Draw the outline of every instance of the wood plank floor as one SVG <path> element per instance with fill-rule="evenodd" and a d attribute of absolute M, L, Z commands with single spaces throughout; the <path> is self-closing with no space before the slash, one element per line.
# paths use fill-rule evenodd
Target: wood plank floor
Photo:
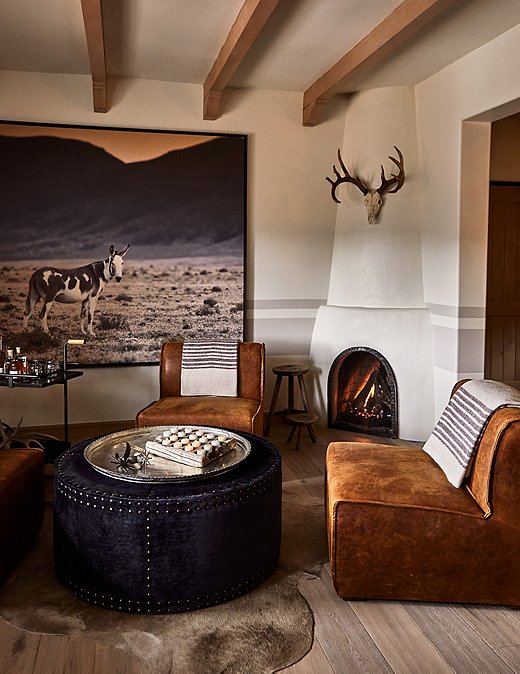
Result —
<path fill-rule="evenodd" d="M 301 582 L 299 588 L 312 609 L 316 621 L 313 648 L 301 661 L 284 670 L 284 674 L 366 674 L 392 672 L 399 674 L 443 674 L 450 671 L 459 674 L 475 674 L 511 672 L 520 672 L 520 611 L 503 607 L 489 607 L 409 602 L 369 601 L 344 601 L 337 596 L 333 588 L 328 564 L 323 567 L 320 578 L 308 578 Z M 414 445 L 418 443 L 359 436 L 332 429 L 318 428 L 318 443 L 314 446 L 308 438 L 297 454 L 284 442 L 283 427 L 279 426 L 273 431 L 273 439 L 283 453 L 284 479 L 301 479 L 314 496 L 320 481 L 311 479 L 323 476 L 326 447 L 333 441 L 349 440 Z"/>
<path fill-rule="evenodd" d="M 300 584 L 300 589 L 314 613 L 315 629 L 313 648 L 303 659 L 283 671 L 287 674 L 413 673 L 499 674 L 503 672 L 520 672 L 520 612 L 506 607 L 485 607 L 407 602 L 359 601 L 342 601 L 334 592 L 328 566 L 324 565 L 320 577 L 307 576 Z M 12 674 L 140 674 L 138 664 L 128 653 L 93 642 L 64 636 L 34 634 L 16 629 L 0 618 L 0 673 Z M 332 429 L 318 428 L 316 445 L 304 434 L 299 452 L 294 452 L 294 441 L 287 445 L 288 427 L 277 416 L 269 437 L 282 452 L 284 481 L 299 480 L 312 496 L 322 496 L 326 446 L 332 441 L 351 440 L 368 442 L 375 439 Z M 71 428 L 71 439 L 75 442 L 81 439 Z M 399 441 L 376 439 L 393 445 Z"/>

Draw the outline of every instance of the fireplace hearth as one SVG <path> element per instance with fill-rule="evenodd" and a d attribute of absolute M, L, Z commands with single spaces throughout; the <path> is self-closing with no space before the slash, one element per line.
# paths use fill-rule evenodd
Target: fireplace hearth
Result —
<path fill-rule="evenodd" d="M 329 427 L 393 438 L 398 437 L 397 394 L 396 378 L 388 362 L 382 354 L 367 347 L 353 347 L 347 349 L 336 357 L 330 369 L 328 381 L 328 423 Z"/>

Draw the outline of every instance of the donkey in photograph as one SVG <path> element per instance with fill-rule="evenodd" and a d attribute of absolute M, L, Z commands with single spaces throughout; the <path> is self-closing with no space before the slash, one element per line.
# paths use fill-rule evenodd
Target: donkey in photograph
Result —
<path fill-rule="evenodd" d="M 81 332 L 85 334 L 85 320 L 87 333 L 94 336 L 92 324 L 97 301 L 106 284 L 113 278 L 118 282 L 122 281 L 123 259 L 129 248 L 129 244 L 121 252 L 117 252 L 112 244 L 109 250 L 109 256 L 104 260 L 95 262 L 76 268 L 70 269 L 66 268 L 44 267 L 37 269 L 32 275 L 29 282 L 29 287 L 23 321 L 23 327 L 27 328 L 29 317 L 39 301 L 43 299 L 43 306 L 40 312 L 39 317 L 43 331 L 48 334 L 47 316 L 54 301 L 67 304 L 81 302 L 81 311 L 80 326 Z"/>

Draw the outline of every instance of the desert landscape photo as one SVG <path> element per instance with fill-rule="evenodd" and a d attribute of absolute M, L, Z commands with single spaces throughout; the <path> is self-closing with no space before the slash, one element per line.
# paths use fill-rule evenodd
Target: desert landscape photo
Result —
<path fill-rule="evenodd" d="M 31 359 L 59 359 L 65 340 L 85 337 L 85 345 L 72 356 L 83 365 L 157 363 L 163 341 L 189 339 L 243 339 L 244 317 L 245 259 L 246 139 L 242 136 L 189 136 L 178 134 L 111 130 L 0 124 L 0 148 L 9 168 L 7 178 L 0 187 L 0 217 L 4 234 L 0 244 L 0 330 L 4 346 L 19 346 Z M 47 318 L 49 333 L 43 331 L 39 318 L 43 302 L 37 304 L 24 330 L 23 318 L 30 277 L 40 267 L 71 269 L 108 258 L 111 244 L 119 251 L 128 246 L 121 282 L 109 281 L 99 296 L 93 322 L 94 335 L 83 334 L 80 329 L 81 303 L 52 303 Z M 130 148 L 124 141 L 131 138 Z"/>

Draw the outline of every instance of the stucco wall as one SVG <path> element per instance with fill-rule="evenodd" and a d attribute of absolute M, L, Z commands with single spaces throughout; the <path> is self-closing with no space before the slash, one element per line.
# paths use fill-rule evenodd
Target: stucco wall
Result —
<path fill-rule="evenodd" d="M 431 311 L 433 327 L 436 415 L 440 414 L 454 382 L 461 377 L 481 377 L 483 373 L 484 353 L 487 210 L 489 172 L 490 122 L 520 110 L 520 81 L 517 75 L 520 56 L 520 26 L 517 26 L 433 76 L 416 87 L 417 119 L 419 158 L 423 264 L 425 300 Z"/>
<path fill-rule="evenodd" d="M 328 303 L 318 312 L 311 347 L 311 361 L 316 378 L 314 406 L 324 421 L 327 417 L 327 395 L 329 370 L 335 358 L 347 348 L 362 346 L 374 349 L 386 358 L 395 375 L 397 384 L 399 436 L 406 439 L 425 440 L 434 424 L 433 407 L 432 346 L 429 312 L 424 305 L 419 206 L 419 190 L 420 176 L 417 169 L 417 145 L 414 89 L 410 87 L 391 87 L 361 92 L 351 97 L 346 110 L 342 157 L 349 172 L 360 177 L 369 188 L 376 189 L 380 186 L 380 164 L 384 166 L 387 178 L 398 170 L 387 156 L 397 157 L 394 145 L 403 153 L 406 178 L 404 185 L 398 192 L 386 194 L 377 223 L 369 225 L 361 191 L 352 184 L 339 185 L 337 192 L 339 200 Z"/>
<path fill-rule="evenodd" d="M 212 123 L 201 119 L 202 93 L 201 86 L 134 80 L 116 82 L 110 112 L 102 116 L 91 112 L 91 80 L 83 76 L 0 72 L 0 119 L 11 120 L 147 128 L 247 133 L 249 137 L 248 338 L 266 342 L 269 365 L 286 359 L 307 358 L 317 308 L 327 301 L 337 215 L 339 237 L 348 237 L 353 259 L 350 269 L 335 255 L 332 265 L 334 284 L 329 297 L 332 302 L 374 306 L 378 293 L 388 306 L 428 306 L 432 317 L 436 415 L 440 414 L 453 383 L 462 376 L 482 376 L 485 303 L 485 254 L 490 122 L 520 111 L 520 25 L 419 84 L 415 89 L 417 144 L 417 160 L 408 139 L 412 123 L 393 102 L 410 98 L 410 90 L 404 89 L 360 93 L 357 100 L 373 103 L 357 107 L 356 98 L 351 101 L 350 121 L 341 98 L 327 110 L 327 120 L 313 129 L 301 127 L 301 94 L 287 92 L 235 91 L 228 96 L 223 117 Z M 71 422 L 134 418 L 135 411 L 157 395 L 157 367 L 126 367 L 88 370 L 84 377 L 71 384 Z M 340 146 L 347 161 L 359 168 L 370 182 L 377 180 L 377 167 L 399 142 L 408 149 L 404 156 L 411 170 L 403 191 L 387 197 L 380 224 L 368 230 L 359 194 L 343 194 L 345 207 L 336 209 L 325 181 Z M 56 387 L 41 391 L 0 391 L 2 418 L 13 424 L 23 413 L 25 425 L 61 423 L 61 391 Z M 378 277 L 371 286 L 359 284 L 357 270 L 371 274 L 373 260 L 389 266 L 386 284 Z M 385 254 L 389 233 L 401 232 L 401 245 L 392 251 L 392 266 Z M 356 125 L 378 129 L 382 119 L 388 132 L 357 137 Z M 415 182 L 419 198 L 421 234 L 415 229 L 417 201 L 409 199 Z M 355 225 L 342 226 L 347 213 L 356 215 Z M 417 274 L 422 262 L 423 291 Z M 414 282 L 406 283 L 405 268 Z M 339 279 L 346 290 L 337 291 Z M 340 248 L 347 242 L 335 239 Z"/>
<path fill-rule="evenodd" d="M 398 169 L 388 156 L 398 157 L 394 145 L 403 152 L 406 177 L 404 185 L 396 194 L 385 194 L 377 223 L 369 225 L 361 191 L 351 184 L 340 185 L 336 193 L 342 203 L 338 205 L 337 220 L 328 304 L 338 306 L 391 307 L 424 307 L 419 210 L 419 178 L 417 170 L 417 146 L 414 92 L 412 87 L 391 87 L 360 92 L 351 98 L 346 111 L 345 132 L 342 147 L 343 161 L 351 174 L 359 176 L 370 189 L 377 189 L 380 185 L 380 166 L 383 165 L 387 178 Z"/>

